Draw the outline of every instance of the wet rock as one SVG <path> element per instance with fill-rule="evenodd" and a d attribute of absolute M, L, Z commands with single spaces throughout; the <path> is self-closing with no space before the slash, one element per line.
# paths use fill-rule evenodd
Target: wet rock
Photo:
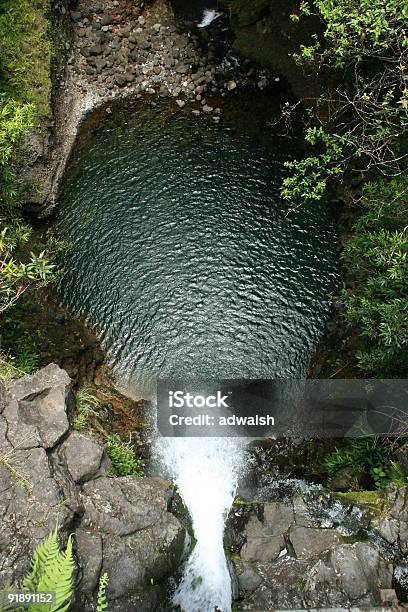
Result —
<path fill-rule="evenodd" d="M 329 482 L 330 489 L 334 491 L 344 492 L 352 490 L 359 490 L 359 479 L 354 468 L 350 468 L 346 467 L 341 469 L 336 472 Z"/>
<path fill-rule="evenodd" d="M 133 478 L 128 477 L 116 479 L 102 478 L 85 484 L 83 490 L 85 513 L 80 526 L 89 534 L 98 534 L 102 537 L 103 551 L 102 570 L 109 573 L 109 596 L 114 600 L 123 599 L 129 597 L 172 572 L 180 560 L 184 541 L 184 530 L 174 516 L 167 511 L 166 483 L 158 479 Z M 85 556 L 80 550 L 80 555 Z"/>

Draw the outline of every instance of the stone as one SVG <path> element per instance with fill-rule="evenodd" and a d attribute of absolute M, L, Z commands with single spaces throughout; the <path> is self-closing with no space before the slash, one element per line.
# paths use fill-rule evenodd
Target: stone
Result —
<path fill-rule="evenodd" d="M 138 20 L 139 25 L 144 26 L 146 22 L 146 21 L 145 17 L 141 16 L 139 16 L 137 22 Z"/>
<path fill-rule="evenodd" d="M 99 475 L 105 475 L 112 468 L 111 463 L 106 454 L 103 447 L 84 435 L 74 431 L 61 446 L 59 452 L 66 464 L 68 472 L 76 483 L 81 484 Z"/>
<path fill-rule="evenodd" d="M 358 542 L 352 545 L 348 544 L 336 547 L 330 554 L 327 563 L 320 561 L 310 571 L 306 584 L 307 589 L 315 589 L 322 584 L 332 584 L 341 589 L 346 594 L 350 601 L 368 600 L 368 604 L 380 603 L 380 589 L 389 589 L 392 585 L 392 567 L 382 559 L 377 549 L 371 544 L 364 542 Z"/>
<path fill-rule="evenodd" d="M 67 415 L 70 410 L 69 400 L 71 380 L 55 363 L 34 374 L 9 384 L 6 390 L 0 384 L 0 454 L 9 459 L 0 463 L 0 590 L 8 583 L 17 584 L 29 568 L 31 556 L 35 548 L 58 523 L 61 543 L 65 543 L 69 533 L 75 532 L 76 556 L 78 563 L 78 592 L 77 609 L 87 611 L 94 609 L 94 598 L 100 575 L 106 570 L 109 574 L 109 610 L 157 610 L 163 585 L 159 583 L 175 571 L 182 557 L 186 532 L 174 515 L 166 510 L 170 494 L 169 483 L 157 478 L 110 478 L 106 476 L 111 466 L 103 448 L 93 440 L 80 433 L 67 431 L 48 449 L 48 431 L 22 448 L 20 438 L 8 437 L 14 421 L 20 423 L 20 437 L 29 427 L 38 433 L 37 426 L 42 430 L 46 426 L 35 417 L 36 425 L 26 425 L 19 421 L 22 402 L 41 402 L 49 405 L 52 397 L 53 412 L 59 412 L 58 401 Z M 54 437 L 54 422 L 50 416 L 48 420 Z"/>
<path fill-rule="evenodd" d="M 22 448 L 30 448 L 41 445 L 46 449 L 54 447 L 61 438 L 67 433 L 69 426 L 69 418 L 73 413 L 74 401 L 71 389 L 71 380 L 65 371 L 55 364 L 51 364 L 31 376 L 27 376 L 12 383 L 8 389 L 11 399 L 4 411 L 4 415 L 8 423 L 8 438 L 13 445 Z"/>
<path fill-rule="evenodd" d="M 289 538 L 294 550 L 296 557 L 300 559 L 305 559 L 317 556 L 324 551 L 332 548 L 343 540 L 336 530 L 331 529 L 308 528 L 299 526 L 291 528 L 289 534 Z"/>
<path fill-rule="evenodd" d="M 71 11 L 70 14 L 71 19 L 75 22 L 79 22 L 81 20 L 82 16 L 81 12 L 77 11 Z"/>
<path fill-rule="evenodd" d="M 330 480 L 329 485 L 331 490 L 336 491 L 342 492 L 346 492 L 352 490 L 359 490 L 359 481 L 354 468 L 350 468 L 346 467 L 338 470 Z"/>
<path fill-rule="evenodd" d="M 126 85 L 127 81 L 126 76 L 122 74 L 115 74 L 114 79 L 116 84 L 120 87 L 122 87 Z"/>
<path fill-rule="evenodd" d="M 185 101 L 180 99 L 176 99 L 176 104 L 180 107 L 178 108 L 182 108 L 184 107 L 186 103 Z"/>
<path fill-rule="evenodd" d="M 93 56 L 96 56 L 102 54 L 102 49 L 101 45 L 97 44 L 96 44 L 89 47 L 89 54 Z"/>
<path fill-rule="evenodd" d="M 112 479 L 103 477 L 83 485 L 83 499 L 85 511 L 80 526 L 89 534 L 99 534 L 102 538 L 103 561 L 101 570 L 108 572 L 110 597 L 114 600 L 127 598 L 150 584 L 166 576 L 174 570 L 181 558 L 185 535 L 184 530 L 176 518 L 167 511 L 166 483 L 159 479 L 136 478 L 128 477 Z"/>
<path fill-rule="evenodd" d="M 230 80 L 226 83 L 226 87 L 228 91 L 230 91 L 234 90 L 237 86 L 237 84 L 235 80 Z"/>
<path fill-rule="evenodd" d="M 139 42 L 139 47 L 143 50 L 148 50 L 151 48 L 151 44 L 149 40 L 144 39 Z"/>
<path fill-rule="evenodd" d="M 188 68 L 185 64 L 181 63 L 178 63 L 175 68 L 175 71 L 179 74 L 185 74 L 188 72 Z"/>
<path fill-rule="evenodd" d="M 203 112 L 209 114 L 207 113 L 211 113 L 213 111 L 213 107 L 207 104 L 204 104 L 202 108 Z"/>
<path fill-rule="evenodd" d="M 260 576 L 251 565 L 248 564 L 244 566 L 243 572 L 238 575 L 239 586 L 242 590 L 248 592 L 254 591 L 262 582 L 262 578 Z"/>
<path fill-rule="evenodd" d="M 100 22 L 102 26 L 107 26 L 111 23 L 112 19 L 109 15 L 104 15 L 101 20 L 101 22 Z"/>

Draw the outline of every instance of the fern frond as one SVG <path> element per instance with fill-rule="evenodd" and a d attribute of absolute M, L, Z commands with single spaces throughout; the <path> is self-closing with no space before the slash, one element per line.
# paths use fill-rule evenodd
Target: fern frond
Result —
<path fill-rule="evenodd" d="M 104 572 L 100 578 L 99 583 L 97 599 L 97 612 L 105 612 L 107 609 L 106 591 L 106 587 L 109 581 L 108 573 Z"/>
<path fill-rule="evenodd" d="M 54 530 L 51 532 L 46 540 L 38 545 L 35 549 L 31 563 L 31 570 L 23 580 L 22 585 L 22 590 L 29 592 L 36 592 L 38 589 L 38 585 L 47 567 L 53 565 L 57 560 L 60 553 L 57 539 L 58 525 L 56 525 Z"/>
<path fill-rule="evenodd" d="M 52 562 L 48 564 L 38 584 L 38 592 L 52 592 L 55 596 L 53 605 L 50 607 L 49 612 L 65 612 L 69 609 L 71 602 L 70 600 L 73 592 L 72 577 L 74 566 L 74 561 L 72 547 L 72 536 L 69 536 L 65 552 L 58 552 L 58 557 Z M 30 607 L 30 612 L 37 612 L 37 606 Z M 43 608 L 38 607 L 38 612 L 42 612 Z"/>

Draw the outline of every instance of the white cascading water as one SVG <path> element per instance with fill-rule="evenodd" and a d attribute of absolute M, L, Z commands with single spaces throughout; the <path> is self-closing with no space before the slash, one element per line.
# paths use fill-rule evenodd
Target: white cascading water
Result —
<path fill-rule="evenodd" d="M 183 577 L 174 595 L 173 602 L 186 612 L 213 612 L 217 608 L 223 612 L 230 612 L 232 603 L 231 580 L 224 551 L 223 541 L 225 521 L 234 499 L 238 478 L 244 466 L 244 440 L 235 438 L 158 438 L 157 443 L 157 452 L 171 473 L 184 503 L 190 512 L 196 544 L 185 566 Z"/>

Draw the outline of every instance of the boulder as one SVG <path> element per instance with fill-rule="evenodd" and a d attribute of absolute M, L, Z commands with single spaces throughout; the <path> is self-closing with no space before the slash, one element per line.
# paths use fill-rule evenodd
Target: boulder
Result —
<path fill-rule="evenodd" d="M 107 474 L 112 467 L 110 461 L 102 447 L 91 439 L 77 432 L 73 432 L 61 446 L 59 450 L 59 454 L 65 462 L 68 471 L 75 483 L 81 484 L 87 481 Z"/>
<path fill-rule="evenodd" d="M 4 411 L 4 415 L 8 423 L 8 438 L 12 445 L 21 448 L 32 448 L 41 445 L 44 449 L 49 449 L 55 446 L 67 432 L 69 428 L 69 417 L 73 414 L 74 401 L 71 389 L 71 381 L 66 372 L 54 364 L 50 364 L 35 374 L 18 380 L 9 386 L 10 399 Z"/>
<path fill-rule="evenodd" d="M 70 378 L 58 366 L 51 364 L 34 375 L 12 382 L 5 390 L 0 384 L 0 515 L 2 522 L 0 533 L 0 591 L 7 583 L 16 584 L 28 570 L 33 551 L 58 523 L 62 544 L 74 532 L 78 578 L 78 598 L 75 609 L 82 612 L 95 610 L 95 597 L 101 572 L 109 573 L 108 596 L 110 600 L 109 610 L 156 610 L 159 603 L 160 581 L 173 572 L 181 559 L 186 531 L 167 509 L 169 501 L 169 483 L 155 478 L 107 478 L 111 465 L 102 446 L 92 439 L 77 432 L 69 432 L 69 421 L 73 407 Z"/>
<path fill-rule="evenodd" d="M 85 511 L 81 523 L 81 529 L 87 532 L 83 551 L 79 542 L 78 553 L 81 559 L 87 559 L 90 537 L 101 536 L 103 550 L 102 571 L 106 571 L 110 577 L 108 591 L 111 601 L 121 600 L 138 594 L 151 584 L 155 583 L 173 572 L 180 561 L 183 549 L 185 533 L 177 519 L 167 511 L 167 483 L 159 479 L 123 477 L 114 479 L 101 477 L 97 480 L 86 483 L 83 487 L 82 499 Z M 88 571 L 87 583 L 92 583 L 91 567 Z M 84 593 L 89 596 L 89 592 Z"/>

